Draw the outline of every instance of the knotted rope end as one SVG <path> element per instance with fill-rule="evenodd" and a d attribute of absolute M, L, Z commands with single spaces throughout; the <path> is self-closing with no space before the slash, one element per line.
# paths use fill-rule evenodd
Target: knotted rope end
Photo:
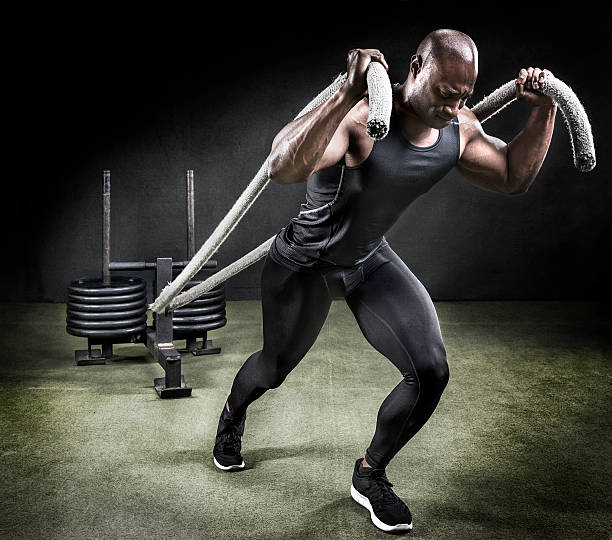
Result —
<path fill-rule="evenodd" d="M 388 133 L 389 129 L 388 125 L 386 122 L 376 119 L 372 119 L 367 121 L 366 127 L 367 135 L 376 140 L 381 140 L 385 138 Z"/>
<path fill-rule="evenodd" d="M 592 153 L 588 152 L 581 152 L 576 155 L 575 161 L 575 165 L 577 169 L 581 172 L 590 172 L 595 168 L 596 164 L 596 158 Z"/>

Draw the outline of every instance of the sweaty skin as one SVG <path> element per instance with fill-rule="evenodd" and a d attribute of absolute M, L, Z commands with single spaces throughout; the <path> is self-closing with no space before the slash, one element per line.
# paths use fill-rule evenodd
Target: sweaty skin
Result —
<path fill-rule="evenodd" d="M 411 59 L 409 74 L 404 82 L 394 88 L 393 105 L 405 137 L 415 146 L 427 146 L 436 141 L 440 129 L 458 117 L 460 129 L 460 158 L 456 167 L 464 178 L 480 188 L 508 195 L 524 194 L 535 179 L 546 156 L 554 127 L 556 106 L 550 98 L 536 92 L 549 71 L 531 67 L 521 69 L 516 80 L 517 99 L 531 105 L 531 113 L 522 131 L 509 144 L 485 133 L 480 123 L 464 103 L 473 91 L 478 72 L 478 52 L 470 37 L 455 30 L 439 30 L 427 35 Z M 353 49 L 348 53 L 346 82 L 329 101 L 300 118 L 286 125 L 274 139 L 268 162 L 271 181 L 283 184 L 302 182 L 315 172 L 333 165 L 344 157 L 348 166 L 359 165 L 367 159 L 373 147 L 373 140 L 367 135 L 365 126 L 368 114 L 366 71 L 370 62 L 378 61 L 388 70 L 384 55 L 376 49 Z"/>

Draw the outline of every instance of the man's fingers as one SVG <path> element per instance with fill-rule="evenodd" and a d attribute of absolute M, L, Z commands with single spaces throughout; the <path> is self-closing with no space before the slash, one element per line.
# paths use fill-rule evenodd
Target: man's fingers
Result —
<path fill-rule="evenodd" d="M 532 85 L 533 89 L 538 89 L 539 87 L 539 78 L 541 73 L 540 69 L 536 67 L 533 71 L 532 78 Z"/>
<path fill-rule="evenodd" d="M 533 67 L 529 67 L 528 69 L 527 67 L 527 74 L 525 86 L 528 90 L 532 88 L 532 84 L 533 72 L 534 68 Z"/>
<path fill-rule="evenodd" d="M 547 77 L 553 77 L 553 75 L 549 70 L 536 67 L 530 67 L 526 68 L 521 68 L 515 81 L 516 99 L 532 105 L 538 104 L 552 99 L 542 94 L 542 89 Z"/>
<path fill-rule="evenodd" d="M 377 49 L 359 49 L 357 48 L 349 50 L 348 54 L 349 60 L 353 60 L 357 57 L 360 64 L 364 68 L 372 61 L 376 61 L 382 64 L 387 72 L 389 67 L 383 54 Z"/>
<path fill-rule="evenodd" d="M 378 61 L 382 64 L 386 71 L 388 71 L 388 65 L 382 53 L 377 53 L 379 54 L 372 55 L 372 58 Z"/>
<path fill-rule="evenodd" d="M 519 73 L 516 82 L 516 96 L 520 101 L 524 95 L 524 86 L 527 79 L 527 69 L 522 68 Z"/>
<path fill-rule="evenodd" d="M 369 55 L 370 61 L 377 61 L 382 64 L 384 68 L 388 71 L 388 65 L 385 59 L 383 53 L 379 51 L 381 50 L 375 49 L 365 49 L 364 52 L 365 54 Z"/>

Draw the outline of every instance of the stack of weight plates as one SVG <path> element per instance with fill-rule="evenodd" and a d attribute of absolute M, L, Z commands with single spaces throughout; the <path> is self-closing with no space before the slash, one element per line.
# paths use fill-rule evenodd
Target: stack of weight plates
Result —
<path fill-rule="evenodd" d="M 117 342 L 129 340 L 131 336 L 144 333 L 146 329 L 147 313 L 146 282 L 141 278 L 113 276 L 110 283 L 104 283 L 102 279 L 90 278 L 84 278 L 72 281 L 68 288 L 68 297 L 66 325 L 67 332 L 71 335 L 107 341 L 117 340 Z"/>
<path fill-rule="evenodd" d="M 206 331 L 217 329 L 224 326 L 227 322 L 226 315 L 225 288 L 223 284 L 204 294 L 190 303 L 173 311 L 173 334 L 175 339 L 182 339 L 190 337 L 198 337 L 204 335 Z M 184 290 L 186 290 L 200 283 L 200 281 L 189 281 Z"/>

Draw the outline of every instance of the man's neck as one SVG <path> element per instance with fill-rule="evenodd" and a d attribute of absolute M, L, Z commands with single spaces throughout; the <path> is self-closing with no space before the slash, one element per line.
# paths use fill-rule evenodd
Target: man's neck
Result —
<path fill-rule="evenodd" d="M 438 140 L 439 134 L 439 130 L 426 125 L 418 116 L 414 111 L 410 103 L 409 95 L 410 95 L 409 81 L 407 80 L 402 84 L 394 87 L 393 98 L 393 107 L 404 137 L 414 145 L 424 147 L 432 145 Z"/>

